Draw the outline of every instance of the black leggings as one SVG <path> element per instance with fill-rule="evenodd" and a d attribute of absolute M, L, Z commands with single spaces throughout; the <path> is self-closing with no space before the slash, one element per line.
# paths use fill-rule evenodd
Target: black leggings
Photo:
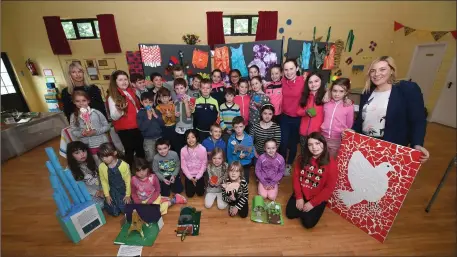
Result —
<path fill-rule="evenodd" d="M 133 164 L 134 154 L 136 154 L 136 157 L 143 158 L 145 158 L 145 154 L 143 146 L 143 137 L 141 133 L 138 129 L 130 129 L 128 130 L 121 130 L 117 131 L 117 133 L 124 147 L 125 151 L 125 161 L 132 167 Z"/>
<path fill-rule="evenodd" d="M 314 207 L 311 211 L 307 212 L 304 212 L 297 209 L 296 204 L 296 199 L 294 193 L 293 193 L 289 200 L 287 204 L 286 211 L 286 215 L 288 219 L 300 218 L 302 224 L 305 228 L 309 229 L 314 227 L 319 221 L 325 209 L 326 203 L 325 201 L 318 205 Z M 304 199 L 305 204 L 308 201 Z"/>
<path fill-rule="evenodd" d="M 203 175 L 197 182 L 195 186 L 194 185 L 191 180 L 189 180 L 186 176 L 185 179 L 185 190 L 187 197 L 192 197 L 196 194 L 195 193 L 199 196 L 203 196 L 205 191 L 205 180 Z"/>
<path fill-rule="evenodd" d="M 246 203 L 242 208 L 238 210 L 237 215 L 238 215 L 242 218 L 246 218 L 248 216 L 249 206 L 248 208 L 248 203 Z M 235 205 L 230 205 L 230 207 L 236 208 Z M 228 208 L 228 211 L 230 217 L 230 208 Z"/>

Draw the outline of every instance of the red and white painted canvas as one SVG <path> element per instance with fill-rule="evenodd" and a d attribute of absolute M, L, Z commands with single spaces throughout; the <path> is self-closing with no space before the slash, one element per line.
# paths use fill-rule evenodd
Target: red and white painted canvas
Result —
<path fill-rule="evenodd" d="M 336 188 L 328 203 L 329 208 L 380 242 L 384 242 L 412 184 L 419 170 L 421 153 L 417 150 L 373 138 L 350 131 L 344 131 L 343 137 L 337 160 L 339 174 Z"/>

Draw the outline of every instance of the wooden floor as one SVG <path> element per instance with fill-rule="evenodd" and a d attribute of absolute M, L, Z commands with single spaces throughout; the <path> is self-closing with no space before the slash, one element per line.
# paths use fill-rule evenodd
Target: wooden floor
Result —
<path fill-rule="evenodd" d="M 189 205 L 203 209 L 200 234 L 196 237 L 188 237 L 183 243 L 176 237 L 174 232 L 179 212 L 179 206 L 172 207 L 164 218 L 165 225 L 153 247 L 143 247 L 143 256 L 169 255 L 270 255 L 400 255 L 456 256 L 456 171 L 451 172 L 430 213 L 424 211 L 450 160 L 456 151 L 456 130 L 430 123 L 427 129 L 426 146 L 431 154 L 431 159 L 422 167 L 384 244 L 378 242 L 330 210 L 326 210 L 319 224 L 312 230 L 304 230 L 298 220 L 285 220 L 285 226 L 278 226 L 252 223 L 249 219 L 229 218 L 226 211 L 220 211 L 214 208 L 209 210 L 204 209 L 203 198 L 195 197 L 189 201 Z M 15 159 L 10 160 L 2 165 L 2 214 L 1 226 L 2 232 L 2 256 L 62 256 L 66 255 L 89 256 L 116 256 L 119 246 L 112 244 L 120 229 L 119 218 L 107 217 L 107 224 L 96 231 L 76 246 L 66 238 L 54 215 L 56 208 L 51 196 L 52 191 L 45 166 L 46 155 L 44 151 L 45 147 L 51 146 L 57 151 L 59 141 L 55 139 Z M 279 201 L 285 206 L 286 202 L 292 191 L 291 178 L 287 177 L 281 184 Z M 257 191 L 253 182 L 249 188 L 251 197 Z"/>

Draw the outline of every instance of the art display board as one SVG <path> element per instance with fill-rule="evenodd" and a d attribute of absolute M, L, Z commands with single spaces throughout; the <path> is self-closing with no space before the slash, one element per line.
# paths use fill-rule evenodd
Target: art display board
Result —
<path fill-rule="evenodd" d="M 419 160 L 421 155 L 420 151 L 363 135 L 350 131 L 344 131 L 343 137 L 337 160 L 338 164 L 338 173 L 337 186 L 328 202 L 329 208 L 372 237 L 381 242 L 385 241 L 395 219 L 399 212 L 408 192 L 411 187 L 421 165 Z"/>
<path fill-rule="evenodd" d="M 232 69 L 236 68 L 232 62 L 232 49 L 237 49 L 242 45 L 242 50 L 244 57 L 245 66 L 249 67 L 251 62 L 255 59 L 254 47 L 263 45 L 267 47 L 276 54 L 277 61 L 275 62 L 278 64 L 282 64 L 283 58 L 283 39 L 280 40 L 274 40 L 258 41 L 238 43 L 223 44 L 215 45 L 215 49 L 220 47 L 227 46 L 229 50 L 229 56 L 230 68 Z M 268 68 L 263 79 L 267 81 L 271 80 L 270 72 Z M 260 50 L 257 51 L 258 55 L 262 55 L 263 61 L 265 56 L 265 52 L 258 52 L 264 49 L 256 48 Z M 247 75 L 242 77 L 248 78 Z"/>
<path fill-rule="evenodd" d="M 306 41 L 306 43 L 311 43 L 312 45 L 312 41 L 306 40 L 298 40 L 290 38 L 288 40 L 286 59 L 295 59 L 299 58 L 303 50 L 303 45 Z M 330 81 L 331 70 L 318 70 L 318 72 L 322 75 L 323 79 L 325 85 L 326 84 Z M 309 61 L 309 65 L 310 69 L 305 70 L 303 71 L 310 72 L 316 70 L 311 68 L 311 66 L 311 65 L 313 61 L 313 53 L 311 48 L 311 55 Z M 326 43 L 324 42 L 317 42 L 318 46 L 319 49 L 324 48 Z M 329 47 L 333 45 L 333 43 L 329 42 L 328 45 Z"/>
<path fill-rule="evenodd" d="M 180 57 L 180 53 L 182 53 L 182 61 L 184 66 L 188 67 L 186 70 L 187 75 L 192 75 L 200 72 L 210 74 L 211 72 L 211 51 L 209 46 L 205 45 L 191 45 L 169 44 L 161 44 L 139 43 L 139 49 L 141 53 L 141 59 L 144 75 L 147 79 L 152 73 L 157 72 L 161 74 L 164 80 L 168 81 L 172 81 L 172 73 L 166 70 L 169 64 L 177 65 L 176 64 L 181 65 Z M 197 57 L 203 57 L 207 56 L 207 62 Z M 197 63 L 197 66 L 192 65 Z M 196 52 L 198 55 L 194 56 Z"/>

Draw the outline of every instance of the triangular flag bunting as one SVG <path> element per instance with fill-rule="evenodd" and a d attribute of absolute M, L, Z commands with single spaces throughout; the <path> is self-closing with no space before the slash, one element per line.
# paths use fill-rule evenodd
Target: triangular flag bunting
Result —
<path fill-rule="evenodd" d="M 396 31 L 404 27 L 404 25 L 395 21 L 394 22 L 394 31 Z"/>
<path fill-rule="evenodd" d="M 415 31 L 416 31 L 416 29 L 409 27 L 405 26 L 404 28 L 404 32 L 405 36 L 407 36 Z"/>
<path fill-rule="evenodd" d="M 431 33 L 435 41 L 437 41 L 449 32 L 450 31 L 432 31 Z"/>
<path fill-rule="evenodd" d="M 455 31 L 450 31 L 450 32 L 454 38 L 455 39 L 457 39 L 457 30 L 453 30 Z"/>

